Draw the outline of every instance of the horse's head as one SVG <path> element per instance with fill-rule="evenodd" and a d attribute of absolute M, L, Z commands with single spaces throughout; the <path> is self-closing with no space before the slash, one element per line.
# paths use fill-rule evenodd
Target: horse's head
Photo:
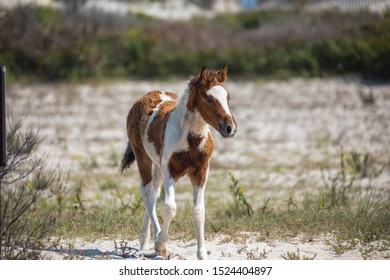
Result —
<path fill-rule="evenodd" d="M 219 71 L 209 71 L 205 66 L 201 71 L 199 77 L 191 80 L 189 86 L 189 97 L 187 107 L 189 111 L 198 111 L 204 120 L 218 131 L 225 138 L 234 136 L 237 130 L 237 125 L 229 107 L 230 95 L 221 84 L 227 79 L 227 67 L 223 66 Z"/>

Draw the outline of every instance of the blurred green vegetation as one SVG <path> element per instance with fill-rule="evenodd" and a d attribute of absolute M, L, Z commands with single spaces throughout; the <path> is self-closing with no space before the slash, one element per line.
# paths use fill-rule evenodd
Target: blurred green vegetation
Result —
<path fill-rule="evenodd" d="M 142 14 L 130 14 L 123 16 L 93 12 L 87 14 L 63 12 L 46 7 L 20 6 L 10 10 L 0 10 L 0 63 L 7 64 L 11 78 L 31 77 L 47 80 L 65 79 L 72 80 L 107 77 L 128 78 L 159 78 L 164 79 L 174 76 L 182 77 L 197 73 L 198 69 L 206 65 L 211 68 L 217 68 L 224 64 L 229 66 L 230 75 L 243 78 L 274 77 L 342 75 L 355 74 L 374 79 L 388 79 L 390 66 L 390 12 L 380 15 L 367 12 L 351 13 L 342 13 L 335 10 L 312 13 L 296 11 L 261 11 L 236 14 L 222 14 L 210 19 L 196 18 L 187 22 L 161 21 Z"/>

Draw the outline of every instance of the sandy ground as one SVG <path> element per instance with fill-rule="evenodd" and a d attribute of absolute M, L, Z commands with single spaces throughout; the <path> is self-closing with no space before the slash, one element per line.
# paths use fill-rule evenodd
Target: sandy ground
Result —
<path fill-rule="evenodd" d="M 223 139 L 213 132 L 216 148 L 211 164 L 206 203 L 218 204 L 230 199 L 228 191 L 229 179 L 226 173 L 233 170 L 246 192 L 253 207 L 258 209 L 268 198 L 273 205 L 283 204 L 291 196 L 298 200 L 306 193 L 314 192 L 323 185 L 319 166 L 324 163 L 329 174 L 337 172 L 340 151 L 368 153 L 372 161 L 370 166 L 375 170 L 383 170 L 375 179 L 379 189 L 379 195 L 390 196 L 390 172 L 388 167 L 390 156 L 390 84 L 367 83 L 354 79 L 297 79 L 264 82 L 228 81 L 225 86 L 232 96 L 231 107 L 238 124 L 238 134 L 232 139 Z M 27 123 L 40 128 L 39 135 L 45 139 L 38 152 L 47 153 L 52 164 L 60 164 L 69 174 L 71 183 L 83 179 L 87 186 L 84 195 L 87 204 L 96 204 L 110 195 L 110 191 L 102 188 L 99 181 L 114 180 L 126 199 L 135 199 L 134 194 L 139 184 L 139 178 L 134 168 L 121 177 L 118 173 L 118 164 L 126 145 L 125 121 L 128 110 L 135 99 L 150 90 L 159 89 L 181 93 L 188 83 L 184 80 L 172 82 L 125 81 L 107 82 L 92 82 L 84 84 L 14 84 L 9 87 L 7 105 L 16 114 L 25 113 Z M 322 237 L 307 243 L 298 238 L 287 242 L 276 241 L 269 243 L 256 242 L 256 236 L 248 237 L 239 242 L 226 242 L 226 237 L 218 236 L 207 243 L 211 259 L 261 258 L 280 259 L 289 252 L 295 252 L 299 249 L 300 256 L 312 257 L 316 254 L 316 259 L 388 258 L 390 254 L 388 244 L 383 244 L 383 250 L 373 251 L 363 247 L 337 255 L 332 248 L 333 237 Z M 71 249 L 88 258 L 120 258 L 120 249 L 115 249 L 114 240 L 99 240 L 92 242 L 74 240 L 69 242 Z M 176 240 L 169 242 L 167 258 L 195 259 L 195 241 L 184 242 Z M 179 208 L 184 204 L 191 203 L 191 193 L 188 189 L 188 181 L 178 183 L 176 200 Z M 67 246 L 64 242 L 62 251 L 48 253 L 51 258 L 63 258 Z M 138 248 L 137 241 L 128 241 L 127 246 Z M 127 254 L 140 258 L 140 254 L 134 249 Z M 372 94 L 374 102 L 369 104 L 363 100 Z"/>
<path fill-rule="evenodd" d="M 268 198 L 286 198 L 286 193 L 293 191 L 297 198 L 309 189 L 314 189 L 322 183 L 321 179 L 320 164 L 326 165 L 331 173 L 339 168 L 339 155 L 341 151 L 347 152 L 368 153 L 372 159 L 372 168 L 380 170 L 389 162 L 390 154 L 390 86 L 381 84 L 365 84 L 354 80 L 338 79 L 294 79 L 289 81 L 253 82 L 227 82 L 226 87 L 232 96 L 231 109 L 238 123 L 238 132 L 233 139 L 224 139 L 213 131 L 216 149 L 212 159 L 209 180 L 209 195 L 221 196 L 220 189 L 230 183 L 226 173 L 233 170 L 240 183 L 249 192 L 248 196 L 255 195 L 252 203 L 259 203 Z M 91 177 L 114 176 L 125 186 L 138 187 L 138 179 L 134 169 L 122 176 L 117 176 L 118 165 L 126 145 L 125 121 L 129 109 L 136 98 L 151 90 L 158 89 L 181 93 L 186 86 L 186 81 L 165 83 L 161 82 L 124 82 L 71 85 L 59 84 L 15 85 L 10 88 L 7 106 L 17 113 L 27 113 L 27 122 L 40 129 L 39 135 L 45 139 L 40 152 L 50 154 L 49 159 L 54 163 L 59 163 L 74 176 L 87 174 Z M 385 169 L 376 179 L 384 189 L 389 189 L 390 177 L 389 170 Z M 372 92 L 375 104 L 365 105 L 360 95 L 368 96 Z M 90 196 L 96 195 L 92 189 Z"/>
<path fill-rule="evenodd" d="M 275 260 L 292 259 L 295 257 L 301 260 L 307 259 L 324 260 L 388 259 L 390 256 L 390 250 L 388 242 L 377 242 L 369 244 L 353 246 L 353 249 L 347 249 L 341 253 L 336 253 L 333 247 L 336 243 L 331 235 L 311 240 L 310 242 L 303 242 L 301 238 L 293 238 L 287 242 L 275 240 L 270 242 L 260 242 L 256 241 L 256 234 L 252 233 L 242 233 L 239 240 L 231 241 L 228 236 L 217 235 L 211 240 L 207 240 L 208 259 L 213 260 L 239 260 L 262 259 Z M 149 259 L 162 260 L 166 259 L 171 260 L 192 260 L 196 259 L 196 240 L 192 240 L 185 242 L 178 240 L 169 240 L 167 247 L 167 252 L 163 255 L 156 255 L 153 251 L 143 252 L 138 252 L 139 244 L 137 241 L 115 240 L 102 239 L 91 242 L 87 242 L 82 239 L 75 239 L 67 242 L 63 240 L 57 250 L 41 252 L 43 256 L 48 259 L 127 259 L 132 260 Z M 350 244 L 345 244 L 346 247 Z"/>

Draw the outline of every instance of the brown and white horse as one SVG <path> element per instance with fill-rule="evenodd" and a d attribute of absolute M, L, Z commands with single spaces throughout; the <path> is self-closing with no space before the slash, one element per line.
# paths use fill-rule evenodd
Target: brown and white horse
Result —
<path fill-rule="evenodd" d="M 126 170 L 136 159 L 141 179 L 141 194 L 145 209 L 144 220 L 140 235 L 140 251 L 147 250 L 150 234 L 150 221 L 153 228 L 155 247 L 157 253 L 164 251 L 168 237 L 169 226 L 176 213 L 176 205 L 174 196 L 176 183 L 179 178 L 186 175 L 190 178 L 193 188 L 193 218 L 196 226 L 197 238 L 197 259 L 207 259 L 207 253 L 204 240 L 205 206 L 204 199 L 205 188 L 209 169 L 209 163 L 214 147 L 214 143 L 210 132 L 209 124 L 224 137 L 233 137 L 237 129 L 235 120 L 229 108 L 230 95 L 221 84 L 227 79 L 227 67 L 223 66 L 219 71 L 209 71 L 205 66 L 198 77 L 191 80 L 183 94 L 179 97 L 173 93 L 155 90 L 148 93 L 138 99 L 128 113 L 127 122 L 128 145 L 121 164 L 121 171 Z M 160 189 L 162 181 L 164 188 L 164 197 L 162 209 L 163 223 L 161 229 L 159 224 L 156 212 L 156 202 L 160 194 Z"/>

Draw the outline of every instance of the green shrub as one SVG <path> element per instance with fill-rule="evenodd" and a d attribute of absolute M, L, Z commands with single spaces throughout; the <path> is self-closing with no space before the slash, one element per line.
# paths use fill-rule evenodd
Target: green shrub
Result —
<path fill-rule="evenodd" d="M 133 14 L 121 17 L 104 14 L 89 15 L 62 12 L 49 8 L 21 7 L 5 11 L 0 21 L 0 61 L 8 65 L 11 75 L 18 77 L 30 75 L 47 79 L 81 79 L 106 76 L 113 77 L 145 78 L 193 75 L 198 68 L 206 65 L 213 69 L 227 63 L 232 75 L 246 77 L 268 77 L 277 76 L 281 74 L 291 76 L 295 75 L 316 76 L 342 74 L 357 74 L 371 78 L 388 79 L 388 70 L 390 66 L 390 16 L 362 13 L 358 15 L 333 12 L 316 13 L 267 11 L 217 15 L 214 19 L 197 19 L 187 22 L 170 22 L 160 21 Z"/>

